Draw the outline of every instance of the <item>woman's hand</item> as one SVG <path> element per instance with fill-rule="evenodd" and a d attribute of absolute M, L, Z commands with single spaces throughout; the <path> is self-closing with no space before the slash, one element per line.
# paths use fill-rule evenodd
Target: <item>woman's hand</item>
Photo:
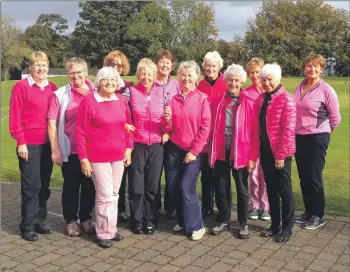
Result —
<path fill-rule="evenodd" d="M 185 163 L 189 163 L 196 160 L 196 157 L 193 153 L 189 152 L 188 152 L 185 157 L 184 162 Z"/>
<path fill-rule="evenodd" d="M 55 163 L 57 165 L 62 166 L 62 154 L 59 148 L 52 150 L 51 158 L 53 163 Z"/>
<path fill-rule="evenodd" d="M 128 133 L 135 131 L 135 127 L 134 126 L 129 124 L 125 124 L 125 131 Z"/>
<path fill-rule="evenodd" d="M 17 152 L 19 156 L 20 157 L 26 161 L 28 161 L 28 150 L 26 144 L 22 144 L 24 145 L 19 145 L 17 149 Z"/>
<path fill-rule="evenodd" d="M 167 122 L 170 121 L 172 114 L 171 108 L 168 106 L 167 105 L 164 109 L 164 118 Z"/>
<path fill-rule="evenodd" d="M 128 148 L 127 147 L 125 151 L 124 162 L 124 166 L 127 167 L 131 164 L 131 157 L 132 149 Z"/>
<path fill-rule="evenodd" d="M 80 159 L 81 169 L 82 173 L 86 176 L 90 178 L 91 177 L 92 169 L 90 162 L 89 163 L 88 159 L 82 159 L 81 161 Z"/>
<path fill-rule="evenodd" d="M 284 160 L 280 160 L 276 159 L 275 162 L 275 167 L 278 169 L 282 169 L 284 166 Z"/>
<path fill-rule="evenodd" d="M 248 165 L 247 169 L 248 167 L 248 172 L 251 173 L 255 170 L 256 166 L 256 162 L 249 160 Z"/>
<path fill-rule="evenodd" d="M 162 142 L 163 146 L 166 142 L 168 142 L 170 137 L 169 134 L 166 133 L 162 135 Z"/>

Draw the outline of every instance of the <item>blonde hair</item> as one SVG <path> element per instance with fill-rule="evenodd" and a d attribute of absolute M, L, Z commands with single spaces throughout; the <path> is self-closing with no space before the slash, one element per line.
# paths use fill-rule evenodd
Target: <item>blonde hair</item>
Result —
<path fill-rule="evenodd" d="M 260 58 L 255 57 L 251 59 L 246 65 L 246 71 L 249 75 L 250 68 L 251 70 L 252 68 L 257 66 L 261 68 L 264 66 L 264 61 Z"/>
<path fill-rule="evenodd" d="M 146 58 L 142 58 L 137 65 L 136 74 L 137 79 L 139 76 L 140 71 L 143 69 L 149 69 L 155 77 L 157 73 L 157 67 L 155 63 L 150 59 Z"/>
<path fill-rule="evenodd" d="M 104 66 L 109 66 L 115 59 L 119 58 L 121 61 L 123 66 L 122 73 L 124 75 L 128 75 L 128 74 L 130 71 L 130 66 L 129 62 L 127 58 L 121 51 L 117 50 L 112 50 L 104 59 Z"/>
<path fill-rule="evenodd" d="M 318 54 L 312 54 L 308 56 L 303 60 L 303 67 L 304 69 L 306 65 L 310 63 L 316 64 L 320 64 L 322 71 L 326 65 L 326 61 L 322 55 Z"/>
<path fill-rule="evenodd" d="M 84 71 L 86 71 L 87 73 L 88 67 L 87 62 L 82 59 L 77 57 L 73 57 L 71 58 L 70 59 L 66 61 L 65 66 L 66 70 L 68 71 L 72 66 L 73 65 L 78 65 L 83 67 Z"/>
<path fill-rule="evenodd" d="M 31 69 L 35 62 L 42 61 L 48 62 L 47 63 L 48 67 L 49 65 L 49 61 L 47 56 L 44 52 L 40 51 L 34 51 L 29 58 L 29 68 Z"/>

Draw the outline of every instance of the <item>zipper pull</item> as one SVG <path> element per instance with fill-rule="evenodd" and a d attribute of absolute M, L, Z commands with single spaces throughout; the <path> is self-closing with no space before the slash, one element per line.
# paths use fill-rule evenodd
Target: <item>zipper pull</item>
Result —
<path fill-rule="evenodd" d="M 150 96 L 148 96 L 148 101 L 150 101 Z"/>

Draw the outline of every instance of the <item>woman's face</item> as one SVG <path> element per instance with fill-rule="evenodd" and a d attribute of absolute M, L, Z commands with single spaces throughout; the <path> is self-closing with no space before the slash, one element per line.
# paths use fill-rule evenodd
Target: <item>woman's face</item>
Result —
<path fill-rule="evenodd" d="M 316 64 L 315 62 L 310 62 L 306 64 L 304 68 L 304 72 L 307 78 L 310 79 L 319 79 L 320 76 L 322 72 L 322 68 L 321 68 L 320 64 Z"/>
<path fill-rule="evenodd" d="M 262 86 L 267 92 L 272 92 L 278 85 L 278 83 L 276 79 L 272 74 L 268 74 L 265 78 L 261 80 Z"/>
<path fill-rule="evenodd" d="M 172 62 L 170 59 L 163 57 L 157 63 L 157 67 L 158 73 L 164 76 L 169 76 L 171 72 L 173 63 Z"/>
<path fill-rule="evenodd" d="M 108 66 L 113 68 L 120 74 L 118 75 L 122 75 L 124 66 L 121 59 L 120 58 L 116 58 L 111 62 L 110 62 Z"/>
<path fill-rule="evenodd" d="M 258 66 L 256 65 L 252 67 L 249 71 L 248 76 L 250 79 L 253 85 L 259 85 L 260 83 L 260 69 L 262 69 Z"/>
<path fill-rule="evenodd" d="M 74 87 L 80 87 L 85 83 L 86 73 L 86 72 L 83 66 L 78 64 L 72 64 L 68 70 L 68 74 L 69 80 Z"/>
<path fill-rule="evenodd" d="M 30 70 L 32 78 L 33 76 L 34 81 L 39 81 L 45 79 L 47 75 L 49 70 L 48 63 L 45 61 L 37 61 L 31 66 Z"/>
<path fill-rule="evenodd" d="M 192 90 L 195 88 L 197 80 L 198 80 L 198 76 L 195 70 L 193 69 L 187 69 L 183 68 L 179 76 L 179 82 L 180 88 L 189 91 L 187 90 Z"/>
<path fill-rule="evenodd" d="M 227 90 L 232 94 L 237 94 L 240 90 L 242 86 L 243 85 L 240 77 L 239 76 L 231 75 L 225 79 Z"/>
<path fill-rule="evenodd" d="M 220 68 L 218 62 L 206 61 L 204 65 L 204 71 L 206 76 L 211 80 L 215 80 L 218 76 Z"/>
<path fill-rule="evenodd" d="M 103 93 L 106 94 L 111 94 L 113 93 L 120 88 L 120 84 L 119 83 L 115 77 L 105 77 L 107 78 L 103 78 L 100 80 L 99 87 L 98 91 Z"/>
<path fill-rule="evenodd" d="M 147 68 L 141 68 L 138 74 L 138 81 L 148 90 L 153 86 L 155 79 L 155 75 L 151 69 Z"/>

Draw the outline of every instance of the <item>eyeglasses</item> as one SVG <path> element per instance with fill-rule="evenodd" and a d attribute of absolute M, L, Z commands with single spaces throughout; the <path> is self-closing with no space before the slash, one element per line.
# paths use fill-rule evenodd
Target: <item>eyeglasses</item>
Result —
<path fill-rule="evenodd" d="M 48 65 L 44 64 L 35 64 L 34 67 L 38 69 L 42 68 L 43 69 L 47 69 L 48 67 Z"/>
<path fill-rule="evenodd" d="M 99 81 L 104 82 L 109 82 L 116 83 L 117 81 L 117 79 L 115 78 L 103 78 Z"/>
<path fill-rule="evenodd" d="M 107 66 L 114 68 L 116 67 L 119 68 L 123 68 L 124 66 L 125 65 L 115 63 L 111 63 Z"/>
<path fill-rule="evenodd" d="M 76 75 L 80 75 L 85 71 L 83 70 L 79 71 L 77 71 L 68 73 L 68 75 L 72 76 L 76 74 Z"/>

